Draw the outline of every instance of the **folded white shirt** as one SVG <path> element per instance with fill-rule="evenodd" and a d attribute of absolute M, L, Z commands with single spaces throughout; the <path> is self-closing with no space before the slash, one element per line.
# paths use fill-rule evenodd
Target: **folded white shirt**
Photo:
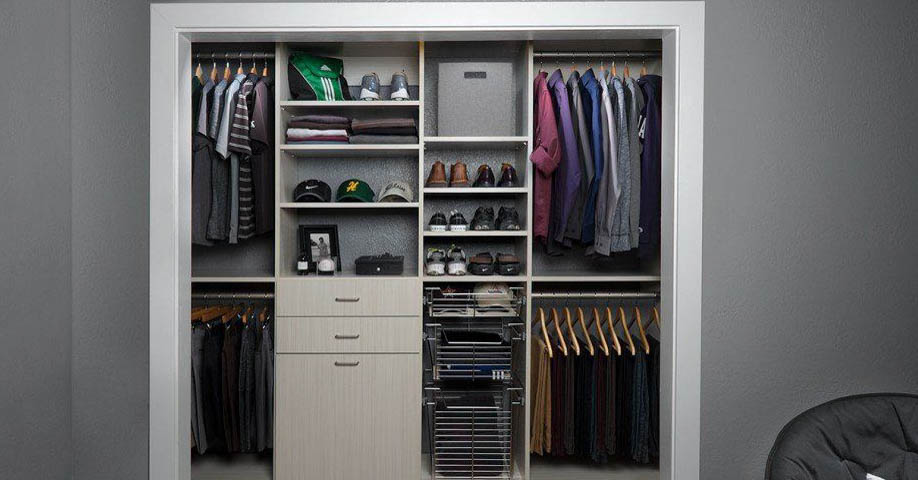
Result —
<path fill-rule="evenodd" d="M 286 132 L 287 137 L 306 138 L 324 136 L 348 136 L 347 130 L 342 129 L 322 130 L 303 128 L 288 128 Z"/>

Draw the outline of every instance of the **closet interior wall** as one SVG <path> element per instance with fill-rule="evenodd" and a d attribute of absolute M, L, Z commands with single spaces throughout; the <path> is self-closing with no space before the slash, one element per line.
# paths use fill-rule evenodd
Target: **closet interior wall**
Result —
<path fill-rule="evenodd" d="M 539 69 L 564 71 L 609 68 L 611 62 L 601 56 L 532 60 L 535 52 L 608 52 L 661 50 L 660 40 L 581 41 L 271 43 L 267 44 L 195 44 L 195 52 L 270 51 L 276 55 L 269 65 L 274 80 L 275 231 L 240 244 L 192 248 L 193 293 L 267 292 L 276 295 L 278 413 L 297 400 L 302 403 L 303 415 L 277 417 L 276 424 L 322 421 L 305 413 L 335 399 L 279 383 L 296 377 L 301 382 L 315 382 L 313 389 L 357 396 L 374 394 L 333 379 L 343 368 L 324 371 L 311 361 L 362 362 L 381 375 L 364 383 L 379 387 L 395 385 L 410 393 L 381 398 L 382 405 L 396 412 L 376 412 L 392 421 L 375 426 L 395 432 L 388 452 L 413 458 L 380 458 L 371 451 L 328 451 L 327 465 L 314 467 L 329 478 L 374 471 L 374 463 L 405 478 L 450 478 L 436 468 L 430 416 L 440 391 L 494 387 L 507 397 L 510 426 L 507 468 L 494 475 L 456 476 L 452 478 L 557 478 L 618 480 L 660 478 L 656 465 L 639 467 L 619 462 L 597 465 L 570 459 L 558 460 L 530 455 L 530 327 L 534 309 L 569 304 L 569 300 L 531 298 L 534 292 L 659 292 L 660 254 L 636 264 L 592 259 L 579 246 L 552 257 L 532 238 L 533 170 L 529 157 L 533 147 L 533 79 Z M 461 286 L 471 288 L 482 282 L 503 282 L 518 290 L 521 300 L 518 316 L 505 319 L 501 327 L 510 339 L 510 380 L 447 385 L 432 378 L 435 360 L 428 349 L 437 336 L 432 324 L 472 324 L 482 319 L 443 319 L 432 316 L 426 296 L 428 289 Z M 387 98 L 391 76 L 403 70 L 408 76 L 410 100 L 402 102 L 308 101 L 290 99 L 287 59 L 293 51 L 340 58 L 352 95 L 359 95 L 362 76 L 374 72 L 379 76 L 383 99 Z M 394 117 L 415 119 L 419 143 L 394 145 L 307 145 L 286 143 L 285 129 L 292 116 L 307 114 L 330 114 L 367 119 Z M 192 479 L 233 478 L 289 480 L 295 477 L 297 452 L 320 448 L 312 440 L 294 431 L 276 434 L 274 455 L 192 458 Z M 300 182 L 314 178 L 327 182 L 333 194 L 341 182 L 355 177 L 368 182 L 377 194 L 390 181 L 405 181 L 415 193 L 411 202 L 391 204 L 296 203 L 292 193 Z M 428 248 L 447 249 L 455 243 L 470 256 L 479 252 L 510 253 L 520 258 L 522 269 L 520 276 L 428 276 L 424 261 Z M 296 269 L 299 225 L 338 225 L 341 272 L 332 277 L 298 276 Z M 433 213 L 459 210 L 470 221 L 478 206 L 513 207 L 520 213 L 521 231 L 433 232 L 427 226 Z M 460 161 L 467 165 L 470 183 L 475 181 L 477 167 L 486 163 L 499 178 L 503 163 L 514 166 L 522 183 L 517 188 L 473 188 L 425 187 L 425 179 L 437 161 L 449 166 Z M 465 65 L 466 80 L 485 71 L 502 79 L 500 105 L 490 105 L 487 95 L 467 97 L 464 105 L 447 102 L 444 90 L 454 85 L 440 73 L 450 71 L 450 64 Z M 391 345 L 359 344 L 351 350 L 320 344 L 321 325 L 393 332 Z M 387 253 L 406 257 L 403 275 L 370 277 L 356 276 L 354 260 L 359 256 Z M 643 63 L 650 73 L 661 73 L 660 58 L 628 61 L 634 77 Z M 347 425 L 322 425 L 331 428 L 364 428 L 357 420 Z M 499 125 L 479 113 L 496 111 Z M 445 107 L 454 114 L 447 124 L 440 113 Z M 337 302 L 352 296 L 364 298 L 356 303 Z M 379 298 L 377 303 L 365 305 L 366 297 Z M 317 412 L 331 417 L 348 412 Z M 303 424 L 293 430 L 308 431 L 311 426 Z M 513 322 L 524 325 L 515 333 Z M 327 372 L 332 382 L 319 378 Z"/>

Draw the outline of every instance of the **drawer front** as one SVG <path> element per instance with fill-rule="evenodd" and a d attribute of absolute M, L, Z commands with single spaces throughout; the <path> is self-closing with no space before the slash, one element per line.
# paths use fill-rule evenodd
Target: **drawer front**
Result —
<path fill-rule="evenodd" d="M 420 317 L 277 317 L 276 322 L 276 353 L 419 353 L 421 346 L 421 335 L 422 327 Z"/>
<path fill-rule="evenodd" d="M 422 291 L 420 281 L 415 278 L 331 278 L 279 279 L 277 285 L 276 307 L 278 316 L 420 316 L 422 308 Z"/>
<path fill-rule="evenodd" d="M 280 355 L 276 355 L 276 410 L 274 479 L 279 480 L 352 480 L 363 479 L 400 480 L 420 478 L 421 442 L 421 358 L 419 354 L 353 355 Z"/>

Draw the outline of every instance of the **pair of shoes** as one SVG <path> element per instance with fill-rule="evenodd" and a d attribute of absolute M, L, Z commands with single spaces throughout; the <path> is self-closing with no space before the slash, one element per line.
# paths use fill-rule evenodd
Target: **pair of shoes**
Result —
<path fill-rule="evenodd" d="M 470 274 L 484 276 L 496 274 L 510 276 L 515 276 L 521 274 L 521 265 L 518 257 L 514 255 L 498 253 L 494 257 L 488 252 L 482 252 L 477 254 L 469 259 L 468 268 Z"/>
<path fill-rule="evenodd" d="M 467 167 L 463 162 L 457 162 L 450 166 L 450 174 L 448 183 L 446 177 L 445 166 L 442 162 L 438 161 L 433 164 L 425 185 L 429 187 L 468 187 L 469 181 Z M 511 164 L 503 163 L 502 168 L 501 180 L 497 183 L 497 187 L 513 187 L 520 186 L 515 168 Z M 477 178 L 472 187 L 495 187 L 495 178 L 490 166 L 486 164 L 482 164 L 478 169 Z"/>
<path fill-rule="evenodd" d="M 480 231 L 496 230 L 515 231 L 521 230 L 519 215 L 514 207 L 501 207 L 499 210 L 496 223 L 494 217 L 494 211 L 492 207 L 478 207 L 471 223 L 471 230 Z"/>
<path fill-rule="evenodd" d="M 456 210 L 451 210 L 449 219 L 441 212 L 436 212 L 431 218 L 429 222 L 429 230 L 435 232 L 443 232 L 447 231 L 460 232 L 464 232 L 468 230 L 468 223 L 462 214 Z"/>
<path fill-rule="evenodd" d="M 461 276 L 467 274 L 466 257 L 464 251 L 458 246 L 453 245 L 445 252 L 441 249 L 433 247 L 428 249 L 426 260 L 426 274 L 430 276 L 441 276 L 446 274 L 454 276 Z"/>
<path fill-rule="evenodd" d="M 371 101 L 380 99 L 380 83 L 376 72 L 363 76 L 361 87 L 361 92 L 359 98 L 361 100 Z M 392 75 L 390 97 L 391 100 L 408 100 L 409 98 L 407 75 L 404 71 Z"/>
<path fill-rule="evenodd" d="M 496 183 L 497 186 L 502 188 L 519 186 L 517 172 L 513 166 L 507 163 L 503 163 L 501 169 L 501 177 L 500 181 Z M 477 179 L 473 185 L 474 187 L 487 188 L 495 186 L 495 177 L 489 165 L 483 164 L 478 168 Z"/>

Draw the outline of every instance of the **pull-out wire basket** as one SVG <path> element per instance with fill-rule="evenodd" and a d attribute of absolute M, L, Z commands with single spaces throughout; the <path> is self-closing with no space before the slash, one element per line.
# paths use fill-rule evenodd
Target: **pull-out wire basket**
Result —
<path fill-rule="evenodd" d="M 509 382 L 518 376 L 513 373 L 513 346 L 524 339 L 525 324 L 506 317 L 500 318 L 493 317 L 473 319 L 444 319 L 436 323 L 425 323 L 426 350 L 430 357 L 431 381 L 486 381 Z"/>
<path fill-rule="evenodd" d="M 522 313 L 522 308 L 525 303 L 525 291 L 523 286 L 509 286 L 501 284 L 490 284 L 494 288 L 469 288 L 425 287 L 425 305 L 429 317 L 449 318 L 478 317 L 520 317 Z"/>
<path fill-rule="evenodd" d="M 431 470 L 435 479 L 509 479 L 511 475 L 511 441 L 513 406 L 522 404 L 521 400 L 513 400 L 520 395 L 518 387 L 484 391 L 480 390 L 447 391 L 436 388 L 427 388 L 427 409 L 431 419 Z"/>

